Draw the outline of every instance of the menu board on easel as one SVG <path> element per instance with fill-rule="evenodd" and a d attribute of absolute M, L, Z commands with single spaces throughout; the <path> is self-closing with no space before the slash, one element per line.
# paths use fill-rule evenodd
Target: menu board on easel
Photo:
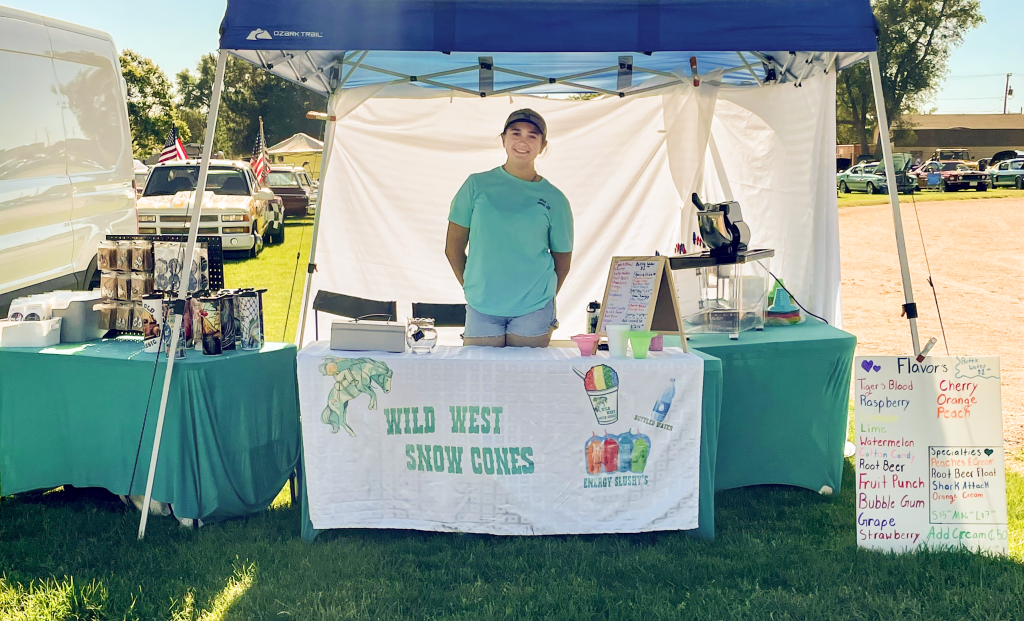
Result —
<path fill-rule="evenodd" d="M 674 284 L 666 257 L 657 256 L 653 257 L 613 257 L 602 303 L 597 333 L 606 334 L 605 325 L 624 324 L 637 331 L 654 331 L 664 335 L 680 335 L 683 349 L 687 350 Z"/>

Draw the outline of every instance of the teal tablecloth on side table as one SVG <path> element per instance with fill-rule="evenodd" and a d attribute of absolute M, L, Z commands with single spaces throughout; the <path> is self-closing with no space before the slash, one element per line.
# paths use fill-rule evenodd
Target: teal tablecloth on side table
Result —
<path fill-rule="evenodd" d="M 0 348 L 0 494 L 5 495 L 68 484 L 80 487 L 103 487 L 114 493 L 142 495 L 145 489 L 166 366 L 166 357 L 144 353 L 138 340 L 106 340 L 41 348 Z M 265 509 L 279 493 L 299 460 L 300 442 L 295 346 L 270 342 L 260 351 L 231 351 L 212 358 L 190 350 L 186 359 L 175 362 L 152 498 L 172 504 L 176 516 L 211 521 L 241 516 Z M 132 474 L 141 433 L 141 452 Z"/>
<path fill-rule="evenodd" d="M 723 387 L 715 485 L 720 490 L 759 484 L 787 484 L 819 491 L 826 485 L 836 493 L 840 491 L 849 402 L 849 394 L 856 337 L 813 319 L 802 324 L 741 333 L 738 340 L 730 340 L 727 334 L 693 334 L 688 342 L 691 348 L 722 359 Z"/>
<path fill-rule="evenodd" d="M 716 466 L 717 448 L 719 441 L 719 419 L 722 402 L 723 374 L 721 361 L 713 356 L 696 350 L 690 351 L 704 360 L 704 378 L 702 398 L 701 451 L 699 466 L 699 487 L 698 528 L 685 532 L 696 538 L 709 540 L 714 539 L 714 492 L 716 488 Z M 302 475 L 303 469 L 299 466 L 297 486 L 302 508 L 301 538 L 307 542 L 312 542 L 321 531 L 314 528 L 309 516 L 308 496 L 306 492 L 305 481 Z"/>

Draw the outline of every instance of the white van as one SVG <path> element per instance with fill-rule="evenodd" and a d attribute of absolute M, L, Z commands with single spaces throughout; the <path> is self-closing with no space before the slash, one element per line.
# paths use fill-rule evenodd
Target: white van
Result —
<path fill-rule="evenodd" d="M 0 82 L 5 92 L 0 98 L 0 318 L 5 317 L 10 303 L 18 295 L 61 289 L 89 288 L 95 273 L 97 246 L 106 234 L 135 234 L 137 230 L 132 152 L 124 86 L 117 51 L 109 34 L 0 6 Z"/>

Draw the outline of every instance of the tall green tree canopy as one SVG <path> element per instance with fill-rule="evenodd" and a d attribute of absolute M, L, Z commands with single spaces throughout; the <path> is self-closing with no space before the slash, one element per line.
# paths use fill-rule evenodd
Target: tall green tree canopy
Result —
<path fill-rule="evenodd" d="M 145 159 L 159 152 L 162 148 L 172 124 L 178 119 L 172 96 L 171 83 L 163 72 L 151 59 L 144 57 L 133 51 L 126 49 L 119 56 L 122 74 L 127 86 L 127 106 L 130 126 L 132 134 L 133 152 L 136 158 Z M 184 143 L 190 139 L 190 132 L 184 124 L 178 123 L 180 136 Z"/>
<path fill-rule="evenodd" d="M 320 95 L 274 76 L 245 61 L 229 55 L 226 64 L 225 77 L 214 147 L 236 157 L 246 157 L 251 153 L 259 128 L 259 118 L 263 117 L 265 137 L 269 146 L 299 132 L 303 132 L 319 138 L 323 129 L 322 122 L 305 119 L 305 112 L 312 110 L 325 111 L 326 99 Z M 188 123 L 193 135 L 203 135 L 216 66 L 216 55 L 208 54 L 201 58 L 194 73 L 186 70 L 178 73 L 176 79 L 181 117 Z"/>
<path fill-rule="evenodd" d="M 896 133 L 913 130 L 902 121 L 903 114 L 921 109 L 946 75 L 949 56 L 953 49 L 962 43 L 964 34 L 985 21 L 980 11 L 980 0 L 874 0 L 872 4 L 879 29 L 879 45 L 878 52 L 886 115 L 892 130 Z M 870 143 L 877 124 L 869 66 L 864 62 L 840 72 L 837 77 L 837 96 L 838 136 L 841 142 L 859 142 L 864 153 L 871 152 Z"/>

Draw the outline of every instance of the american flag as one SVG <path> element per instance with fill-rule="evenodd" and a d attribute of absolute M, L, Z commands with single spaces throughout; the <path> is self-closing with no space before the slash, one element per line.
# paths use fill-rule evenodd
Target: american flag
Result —
<path fill-rule="evenodd" d="M 179 137 L 177 128 L 172 124 L 171 130 L 168 134 L 164 147 L 158 159 L 158 163 L 177 160 L 186 160 L 187 157 L 184 146 Z"/>
<path fill-rule="evenodd" d="M 269 165 L 267 159 L 266 146 L 263 129 L 262 119 L 260 119 L 260 130 L 255 143 L 251 160 L 250 165 L 260 184 L 264 184 L 269 173 Z"/>

